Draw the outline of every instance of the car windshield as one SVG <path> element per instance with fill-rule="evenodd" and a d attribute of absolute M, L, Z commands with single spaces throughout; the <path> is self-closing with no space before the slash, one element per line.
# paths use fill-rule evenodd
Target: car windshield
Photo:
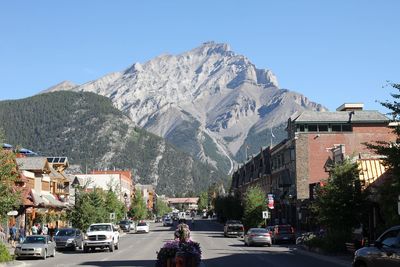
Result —
<path fill-rule="evenodd" d="M 120 221 L 119 225 L 120 224 L 130 224 L 130 222 L 128 221 Z"/>
<path fill-rule="evenodd" d="M 73 229 L 61 229 L 57 231 L 56 236 L 74 236 L 75 234 L 75 230 Z"/>
<path fill-rule="evenodd" d="M 110 225 L 93 225 L 89 227 L 89 231 L 91 232 L 96 231 L 112 231 L 112 229 Z"/>
<path fill-rule="evenodd" d="M 266 233 L 269 232 L 265 229 L 252 229 L 251 232 L 254 233 Z"/>
<path fill-rule="evenodd" d="M 22 243 L 40 243 L 45 244 L 46 242 L 46 238 L 43 236 L 27 236 L 24 242 Z"/>
<path fill-rule="evenodd" d="M 140 222 L 139 221 L 138 226 L 146 226 L 148 225 L 144 222 Z"/>
<path fill-rule="evenodd" d="M 227 224 L 241 224 L 241 221 L 237 220 L 231 220 L 227 221 Z"/>

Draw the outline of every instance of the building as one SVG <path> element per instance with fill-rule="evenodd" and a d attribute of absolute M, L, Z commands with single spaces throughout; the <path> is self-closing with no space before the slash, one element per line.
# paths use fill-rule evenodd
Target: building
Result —
<path fill-rule="evenodd" d="M 156 195 L 155 190 L 153 185 L 143 185 L 138 183 L 138 184 L 135 185 L 135 191 L 138 192 L 138 191 L 141 192 L 142 195 L 145 203 L 148 210 L 153 210 L 155 206 L 156 200 Z"/>
<path fill-rule="evenodd" d="M 24 184 L 23 189 L 23 207 L 20 212 L 23 217 L 20 223 L 25 225 L 29 230 L 34 223 L 47 223 L 50 228 L 57 228 L 65 225 L 65 211 L 68 206 L 69 192 L 69 180 L 63 172 L 69 166 L 67 157 L 41 157 L 37 156 L 29 157 L 19 154 L 17 154 L 16 162 L 21 180 Z M 25 222 L 21 223 L 23 219 Z"/>
<path fill-rule="evenodd" d="M 287 138 L 280 143 L 270 148 L 262 149 L 260 154 L 252 158 L 242 166 L 233 174 L 231 190 L 242 192 L 250 185 L 259 184 L 259 176 L 265 177 L 266 186 L 262 186 L 267 194 L 273 195 L 275 207 L 271 212 L 273 221 L 277 223 L 291 223 L 295 225 L 301 222 L 307 224 L 307 203 L 314 198 L 315 187 L 329 177 L 329 169 L 333 162 L 347 158 L 358 158 L 361 165 L 366 162 L 370 163 L 374 160 L 379 159 L 379 155 L 373 155 L 364 143 L 371 143 L 380 140 L 396 140 L 389 126 L 389 119 L 377 111 L 371 111 L 363 110 L 363 104 L 356 103 L 354 104 L 344 104 L 334 112 L 305 111 L 301 113 L 295 113 L 288 119 L 287 128 Z M 265 152 L 264 159 L 269 159 L 270 169 L 266 163 L 258 165 L 257 157 Z M 365 183 L 370 183 L 376 178 L 365 178 Z"/>
<path fill-rule="evenodd" d="M 134 192 L 134 188 L 133 184 L 132 175 L 130 171 L 115 171 L 107 170 L 103 171 L 97 170 L 99 171 L 93 171 L 89 174 L 78 174 L 74 175 L 74 180 L 79 181 L 79 185 L 83 187 L 87 190 L 90 190 L 95 188 L 99 188 L 103 190 L 112 190 L 117 193 L 119 200 L 125 204 L 129 208 L 131 204 L 131 197 Z"/>

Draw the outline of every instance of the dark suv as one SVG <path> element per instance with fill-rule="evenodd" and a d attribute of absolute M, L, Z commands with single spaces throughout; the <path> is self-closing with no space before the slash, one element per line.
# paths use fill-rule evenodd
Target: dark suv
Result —
<path fill-rule="evenodd" d="M 54 237 L 54 241 L 56 242 L 56 248 L 59 249 L 69 248 L 73 250 L 75 250 L 77 247 L 81 249 L 83 248 L 83 236 L 82 232 L 78 229 L 74 228 L 62 228 L 57 231 Z"/>
<path fill-rule="evenodd" d="M 294 228 L 290 225 L 284 224 L 286 225 L 276 225 L 271 228 L 271 238 L 273 243 L 276 244 L 280 242 L 289 242 L 294 244 L 296 239 Z"/>
<path fill-rule="evenodd" d="M 353 263 L 353 267 L 370 267 L 374 266 L 385 267 L 400 266 L 400 224 L 399 226 L 395 226 L 387 230 L 375 241 L 374 246 L 361 248 L 356 251 L 354 257 Z"/>

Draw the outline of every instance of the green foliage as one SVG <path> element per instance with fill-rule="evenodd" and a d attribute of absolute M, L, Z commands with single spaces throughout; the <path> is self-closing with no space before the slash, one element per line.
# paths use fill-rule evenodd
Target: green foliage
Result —
<path fill-rule="evenodd" d="M 224 222 L 229 219 L 234 219 L 241 220 L 243 215 L 243 207 L 242 207 L 240 198 L 237 196 L 233 196 L 229 195 L 227 196 L 218 196 L 215 201 L 215 211 L 218 215 L 219 220 L 220 220 Z"/>
<path fill-rule="evenodd" d="M 397 212 L 397 203 L 400 192 L 400 124 L 393 128 L 393 132 L 396 136 L 396 140 L 394 142 L 388 141 L 378 141 L 374 143 L 369 143 L 365 145 L 377 154 L 387 156 L 384 160 L 385 164 L 388 168 L 389 177 L 385 181 L 378 189 L 379 200 L 378 200 L 382 215 L 384 219 L 384 225 L 379 226 L 383 229 L 395 225 L 400 224 L 400 217 Z M 392 93 L 393 100 L 391 101 L 380 102 L 382 106 L 383 106 L 390 110 L 389 114 L 393 121 L 398 122 L 400 121 L 400 93 Z M 400 84 L 390 84 L 395 90 L 400 91 Z"/>
<path fill-rule="evenodd" d="M 0 148 L 0 201 L 0 221 L 7 217 L 8 212 L 15 209 L 20 203 L 20 193 L 15 191 L 14 187 L 14 183 L 18 177 L 16 170 L 15 154 L 13 152 L 4 150 Z M 3 143 L 3 135 L 0 128 L 0 143 Z"/>
<path fill-rule="evenodd" d="M 359 172 L 357 164 L 346 160 L 344 162 L 335 165 L 332 170 L 329 178 L 326 184 L 317 190 L 317 197 L 312 206 L 312 210 L 316 216 L 316 220 L 327 229 L 327 236 L 328 240 L 342 244 L 351 239 L 352 229 L 358 226 L 362 220 L 362 214 L 366 212 L 366 195 L 362 192 L 359 177 Z"/>
<path fill-rule="evenodd" d="M 0 262 L 7 262 L 12 260 L 12 258 L 6 246 L 1 242 L 0 243 Z"/>
<path fill-rule="evenodd" d="M 206 191 L 202 191 L 204 192 L 201 192 L 199 197 L 198 204 L 198 210 L 202 211 L 203 210 L 208 208 L 208 193 Z"/>
<path fill-rule="evenodd" d="M 106 193 L 105 198 L 105 202 L 106 214 L 115 213 L 115 221 L 117 222 L 124 218 L 125 214 L 126 208 L 124 203 L 120 201 L 116 193 L 110 189 Z"/>
<path fill-rule="evenodd" d="M 168 213 L 172 211 L 172 210 L 167 204 L 167 203 L 160 199 L 157 199 L 156 204 L 156 214 L 157 216 L 161 216 Z"/>
<path fill-rule="evenodd" d="M 265 194 L 260 187 L 256 186 L 252 186 L 247 189 L 244 198 L 244 204 L 243 202 L 244 209 L 243 218 L 243 222 L 246 228 L 257 227 L 263 223 L 262 212 L 265 208 L 266 200 Z"/>
<path fill-rule="evenodd" d="M 116 193 L 110 190 L 105 192 L 100 189 L 95 189 L 91 191 L 86 192 L 81 189 L 77 188 L 76 195 L 75 197 L 76 201 L 75 205 L 72 209 L 68 211 L 67 216 L 71 222 L 73 226 L 82 229 L 86 229 L 93 223 L 110 222 L 110 213 L 116 213 L 116 220 L 115 222 L 123 218 L 125 210 L 124 204 L 118 200 Z"/>
<path fill-rule="evenodd" d="M 147 216 L 147 209 L 146 204 L 143 197 L 141 192 L 139 191 L 137 191 L 131 202 L 132 203 L 131 208 L 131 209 L 129 212 L 129 216 L 134 218 L 136 220 L 142 220 L 146 218 Z"/>

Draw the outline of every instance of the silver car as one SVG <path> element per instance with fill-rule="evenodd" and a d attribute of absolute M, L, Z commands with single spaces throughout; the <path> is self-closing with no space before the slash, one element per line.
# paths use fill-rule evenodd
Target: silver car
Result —
<path fill-rule="evenodd" d="M 266 229 L 262 228 L 250 228 L 244 237 L 244 241 L 245 245 L 251 246 L 252 245 L 266 245 L 271 246 L 272 242 L 270 234 Z"/>
<path fill-rule="evenodd" d="M 395 226 L 387 230 L 375 241 L 374 246 L 369 247 L 365 247 L 358 249 L 355 253 L 353 263 L 353 267 L 371 267 L 375 266 L 384 267 L 396 267 L 400 266 L 400 224 L 399 226 Z"/>
<path fill-rule="evenodd" d="M 32 235 L 27 237 L 23 243 L 16 246 L 14 254 L 15 254 L 16 258 L 27 257 L 37 257 L 45 259 L 49 256 L 55 257 L 56 252 L 56 248 L 55 243 L 51 241 L 49 236 L 45 235 Z"/>

